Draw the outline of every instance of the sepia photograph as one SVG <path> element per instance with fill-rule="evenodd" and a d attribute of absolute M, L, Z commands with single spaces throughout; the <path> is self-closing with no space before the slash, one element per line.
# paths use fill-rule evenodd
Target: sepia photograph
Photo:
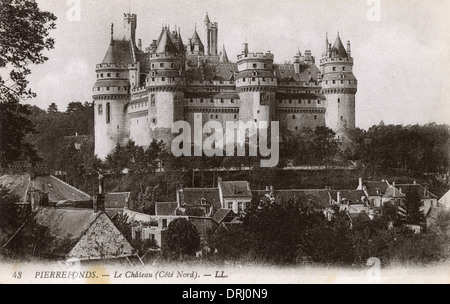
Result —
<path fill-rule="evenodd" d="M 173 293 L 174 300 L 237 301 L 275 299 L 269 289 L 252 288 L 202 291 L 198 284 L 343 284 L 450 284 L 450 35 L 450 1 L 446 0 L 190 0 L 0 0 L 0 284 L 189 284 L 187 288 Z"/>

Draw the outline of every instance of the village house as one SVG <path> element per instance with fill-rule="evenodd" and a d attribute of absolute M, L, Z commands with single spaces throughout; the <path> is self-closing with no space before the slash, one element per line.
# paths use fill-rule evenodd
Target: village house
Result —
<path fill-rule="evenodd" d="M 104 197 L 97 195 L 94 199 L 93 208 L 86 208 L 83 204 L 79 205 L 72 203 L 68 206 L 41 205 L 7 242 L 3 247 L 17 255 L 27 258 L 36 258 L 46 260 L 70 261 L 115 260 L 128 260 L 136 256 L 136 252 L 132 245 L 127 241 L 125 237 L 116 227 L 110 218 L 106 215 L 104 207 Z"/>
<path fill-rule="evenodd" d="M 219 179 L 218 185 L 219 185 L 220 200 L 222 208 L 231 210 L 235 213 L 238 214 L 244 211 L 248 206 L 251 202 L 252 198 L 252 193 L 250 188 L 250 184 L 246 181 L 223 181 Z"/>

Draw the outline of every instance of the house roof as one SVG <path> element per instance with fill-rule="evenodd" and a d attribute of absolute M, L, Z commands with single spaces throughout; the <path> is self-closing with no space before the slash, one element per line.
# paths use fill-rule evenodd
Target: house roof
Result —
<path fill-rule="evenodd" d="M 383 197 L 388 198 L 401 198 L 405 196 L 406 195 L 396 187 L 392 187 L 392 186 L 387 188 Z"/>
<path fill-rule="evenodd" d="M 202 199 L 205 199 L 207 204 L 211 205 L 218 209 L 221 207 L 219 188 L 185 188 L 179 190 L 180 206 L 184 206 L 185 205 L 189 207 L 196 206 L 202 206 Z"/>
<path fill-rule="evenodd" d="M 20 197 L 20 203 L 27 203 L 27 195 L 30 190 L 47 193 L 48 197 L 50 203 L 79 202 L 89 204 L 92 200 L 92 198 L 84 192 L 74 187 L 51 175 L 37 175 L 33 177 L 27 173 L 23 175 L 5 175 L 0 177 L 0 184 L 10 190 L 10 193 L 14 194 Z"/>
<path fill-rule="evenodd" d="M 410 191 L 417 191 L 421 198 L 422 199 L 431 199 L 429 198 L 437 199 L 437 196 L 421 185 L 419 184 L 395 184 L 396 188 L 401 189 L 402 194 L 403 193 L 406 193 Z"/>
<path fill-rule="evenodd" d="M 366 196 L 363 190 L 329 190 L 330 195 L 333 200 L 337 202 L 337 196 L 338 192 L 340 193 L 341 201 L 345 201 L 347 204 L 347 202 L 351 205 L 360 204 L 364 204 L 367 197 Z"/>
<path fill-rule="evenodd" d="M 110 44 L 104 58 L 102 62 L 104 64 L 129 64 L 133 63 L 133 59 L 131 43 L 130 41 L 122 40 L 113 40 Z"/>
<path fill-rule="evenodd" d="M 225 220 L 225 218 L 229 216 L 230 215 L 234 215 L 233 211 L 228 209 L 222 209 L 224 208 L 220 209 L 214 214 L 213 219 L 220 224 L 221 223 Z"/>
<path fill-rule="evenodd" d="M 246 181 L 223 181 L 219 183 L 219 187 L 221 188 L 222 196 L 225 197 L 252 197 L 252 193 L 250 189 L 249 183 Z"/>
<path fill-rule="evenodd" d="M 176 202 L 156 202 L 155 207 L 155 212 L 157 216 L 172 216 L 176 215 L 176 210 L 178 207 L 178 203 Z"/>
<path fill-rule="evenodd" d="M 34 241 L 38 240 L 35 250 L 35 255 L 61 257 L 65 257 L 80 239 L 101 213 L 95 213 L 91 210 L 85 209 L 67 209 L 51 208 L 43 207 L 35 215 L 32 220 L 27 222 L 23 228 L 19 231 L 18 235 L 28 237 L 34 237 Z M 28 251 L 27 245 L 33 245 L 26 241 L 23 250 Z"/>
<path fill-rule="evenodd" d="M 306 204 L 310 204 L 319 209 L 326 208 L 331 206 L 329 191 L 324 189 L 290 189 L 288 190 L 277 190 L 273 191 L 274 198 L 276 202 L 287 202 L 291 201 L 298 202 Z M 266 190 L 257 190 L 252 192 L 255 197 L 261 196 L 263 200 L 269 200 L 268 194 L 269 196 L 270 191 Z"/>
<path fill-rule="evenodd" d="M 384 195 L 386 191 L 389 187 L 388 183 L 385 181 L 366 181 L 365 180 L 364 185 L 369 196 L 371 196 Z"/>
<path fill-rule="evenodd" d="M 129 201 L 131 196 L 131 192 L 118 192 L 114 193 L 109 193 L 105 194 L 105 208 L 108 209 L 121 209 L 127 207 L 128 209 L 129 205 Z"/>
<path fill-rule="evenodd" d="M 443 195 L 438 201 L 438 202 L 447 208 L 449 208 L 450 206 L 450 190 Z"/>

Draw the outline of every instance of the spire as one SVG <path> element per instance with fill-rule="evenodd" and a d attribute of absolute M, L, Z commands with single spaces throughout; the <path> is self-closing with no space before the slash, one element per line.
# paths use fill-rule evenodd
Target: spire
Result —
<path fill-rule="evenodd" d="M 113 42 L 114 28 L 114 23 L 111 23 L 111 42 Z"/>
<path fill-rule="evenodd" d="M 328 33 L 326 32 L 325 48 L 323 53 L 322 56 L 325 57 L 327 56 L 329 46 Z"/>
<path fill-rule="evenodd" d="M 220 55 L 219 62 L 222 63 L 229 63 L 229 61 L 225 47 L 225 45 L 223 45 L 223 49 Z"/>
<path fill-rule="evenodd" d="M 208 12 L 206 12 L 206 16 L 204 20 L 204 21 L 205 24 L 209 24 L 210 22 L 209 15 L 208 17 Z"/>

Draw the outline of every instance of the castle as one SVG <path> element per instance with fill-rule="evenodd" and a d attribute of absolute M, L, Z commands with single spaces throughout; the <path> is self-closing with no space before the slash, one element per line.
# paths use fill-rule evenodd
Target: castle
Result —
<path fill-rule="evenodd" d="M 172 31 L 168 26 L 163 26 L 158 39 L 153 41 L 149 47 L 143 49 L 141 39 L 136 40 L 137 15 L 126 13 L 124 17 L 125 36 L 121 40 L 114 39 L 114 28 L 111 26 L 111 41 L 103 61 L 96 66 L 97 80 L 93 89 L 93 97 L 95 105 L 95 153 L 102 160 L 114 150 L 118 143 L 124 144 L 131 139 L 138 145 L 146 147 L 155 139 L 170 142 L 174 136 L 171 132 L 172 123 L 182 119 L 193 125 L 194 118 L 200 115 L 203 122 L 214 120 L 221 122 L 224 126 L 226 121 L 280 121 L 280 127 L 295 133 L 306 127 L 326 126 L 333 129 L 342 143 L 348 142 L 347 130 L 355 127 L 355 95 L 357 91 L 357 81 L 352 72 L 353 62 L 349 41 L 345 48 L 338 34 L 334 46 L 326 39 L 319 67 L 315 64 L 315 58 L 308 49 L 302 55 L 299 50 L 293 58 L 293 63 L 276 64 L 272 53 L 249 52 L 248 46 L 245 42 L 236 62 L 229 60 L 225 47 L 219 52 L 218 23 L 211 22 L 207 13 L 204 22 L 206 47 L 202 42 L 196 28 L 191 38 L 184 44 L 179 28 Z"/>

